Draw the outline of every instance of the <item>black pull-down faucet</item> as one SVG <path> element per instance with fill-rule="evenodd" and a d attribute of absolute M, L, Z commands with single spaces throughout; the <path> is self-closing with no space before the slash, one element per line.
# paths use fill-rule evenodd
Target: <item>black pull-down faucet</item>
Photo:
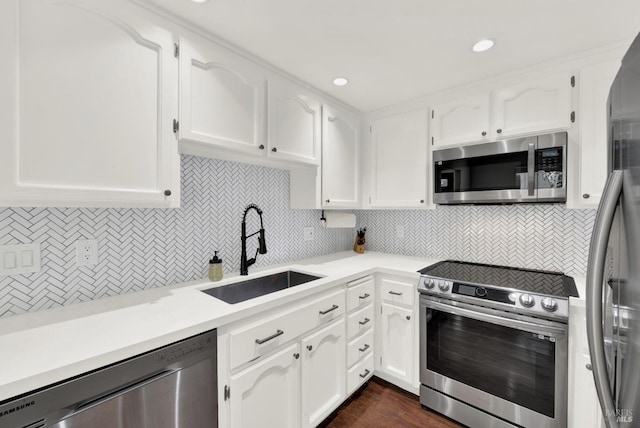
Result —
<path fill-rule="evenodd" d="M 267 252 L 264 232 L 265 232 L 263 224 L 262 211 L 256 204 L 251 204 L 246 207 L 244 212 L 241 226 L 242 234 L 241 238 L 242 244 L 241 266 L 240 271 L 240 275 L 248 275 L 248 267 L 255 263 L 256 261 L 257 254 L 266 254 Z M 254 209 L 260 217 L 260 230 L 247 236 L 246 231 L 246 217 L 250 209 Z M 255 256 L 251 259 L 247 259 L 246 242 L 249 237 L 256 235 L 259 234 L 258 239 L 259 246 L 256 250 Z"/>

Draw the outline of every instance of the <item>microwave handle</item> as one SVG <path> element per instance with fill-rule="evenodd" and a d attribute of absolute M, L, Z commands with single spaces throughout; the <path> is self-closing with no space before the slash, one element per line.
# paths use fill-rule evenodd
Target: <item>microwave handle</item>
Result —
<path fill-rule="evenodd" d="M 528 163 L 527 167 L 528 173 L 528 196 L 535 196 L 535 143 L 532 142 L 528 144 Z"/>

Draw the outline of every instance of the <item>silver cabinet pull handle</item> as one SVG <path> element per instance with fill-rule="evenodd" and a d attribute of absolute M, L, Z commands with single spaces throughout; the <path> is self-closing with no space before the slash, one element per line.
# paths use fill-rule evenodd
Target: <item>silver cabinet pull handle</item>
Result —
<path fill-rule="evenodd" d="M 359 295 L 359 299 L 365 299 L 371 296 L 369 294 L 365 293 L 364 295 L 360 296 Z"/>
<path fill-rule="evenodd" d="M 364 373 L 359 375 L 361 378 L 365 378 L 366 377 L 370 374 L 370 371 L 367 369 L 366 368 Z"/>
<path fill-rule="evenodd" d="M 363 321 L 359 321 L 359 323 L 360 325 L 364 325 L 368 323 L 371 320 L 368 318 L 364 318 L 364 320 Z"/>
<path fill-rule="evenodd" d="M 389 290 L 389 294 L 394 295 L 401 296 L 403 293 L 402 292 L 390 291 Z"/>
<path fill-rule="evenodd" d="M 257 339 L 256 338 L 255 343 L 259 344 L 263 344 L 279 336 L 284 334 L 284 331 L 280 330 L 277 330 L 274 334 L 263 339 Z"/>
<path fill-rule="evenodd" d="M 359 348 L 359 350 L 360 352 L 364 352 L 369 349 L 370 346 L 368 344 L 364 344 L 366 345 L 363 348 Z"/>
<path fill-rule="evenodd" d="M 331 308 L 324 311 L 319 311 L 319 314 L 324 315 L 333 311 L 339 308 L 339 306 L 337 305 L 333 305 Z"/>

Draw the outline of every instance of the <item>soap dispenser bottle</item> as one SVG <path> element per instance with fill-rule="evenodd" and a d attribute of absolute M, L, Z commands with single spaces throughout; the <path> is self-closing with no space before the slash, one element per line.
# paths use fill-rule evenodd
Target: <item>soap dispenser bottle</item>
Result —
<path fill-rule="evenodd" d="M 223 277 L 222 259 L 217 257 L 218 251 L 215 251 L 214 257 L 210 260 L 209 265 L 208 276 L 209 280 L 214 281 L 220 281 Z"/>

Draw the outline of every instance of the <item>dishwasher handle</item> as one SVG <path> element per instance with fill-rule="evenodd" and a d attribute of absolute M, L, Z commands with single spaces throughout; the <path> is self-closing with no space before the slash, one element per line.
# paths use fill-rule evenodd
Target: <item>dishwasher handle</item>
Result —
<path fill-rule="evenodd" d="M 156 381 L 171 375 L 177 372 L 177 370 L 165 370 L 123 387 L 89 399 L 75 404 L 77 405 L 72 406 L 71 413 L 65 416 L 65 418 L 72 416 L 90 408 L 100 405 L 108 401 L 121 396 L 135 389 L 143 387 Z"/>

